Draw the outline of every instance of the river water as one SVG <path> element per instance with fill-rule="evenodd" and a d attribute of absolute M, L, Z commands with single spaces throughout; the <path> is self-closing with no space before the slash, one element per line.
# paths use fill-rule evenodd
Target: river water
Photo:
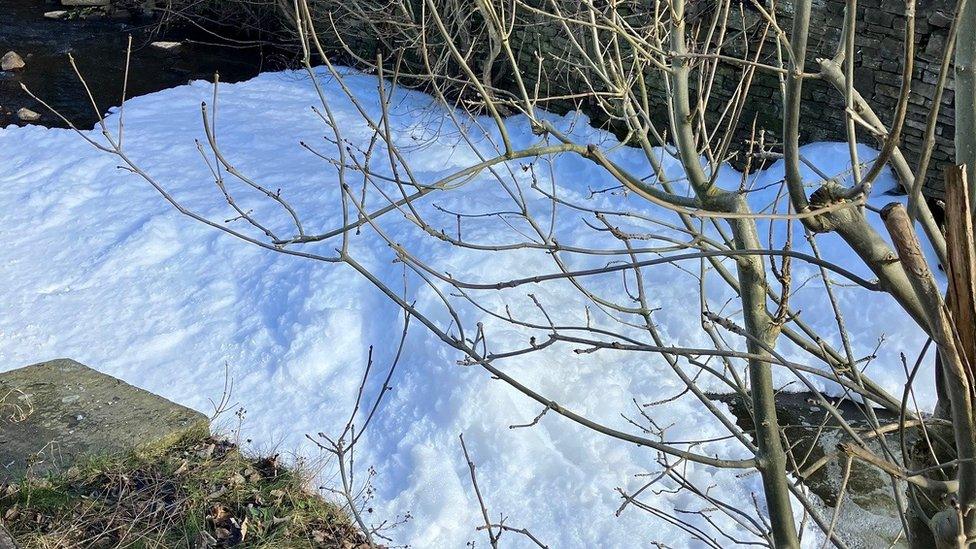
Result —
<path fill-rule="evenodd" d="M 98 118 L 83 86 L 69 63 L 68 54 L 73 55 L 103 113 L 121 100 L 128 36 L 134 37 L 128 88 L 128 96 L 142 95 L 198 79 L 211 79 L 215 71 L 219 71 L 222 81 L 232 82 L 251 78 L 263 70 L 280 69 L 286 64 L 279 54 L 261 46 L 235 47 L 212 45 L 218 40 L 211 36 L 200 36 L 185 28 L 170 28 L 162 32 L 154 29 L 152 19 L 89 19 L 53 20 L 42 17 L 44 12 L 61 9 L 57 3 L 34 0 L 0 0 L 0 55 L 13 49 L 26 60 L 26 68 L 18 72 L 0 72 L 0 128 L 9 124 L 23 124 L 16 115 L 18 109 L 25 106 L 43 115 L 35 124 L 63 127 L 64 123 L 23 92 L 21 83 L 81 128 L 90 128 Z M 186 40 L 177 54 L 170 54 L 148 45 L 155 40 Z"/>

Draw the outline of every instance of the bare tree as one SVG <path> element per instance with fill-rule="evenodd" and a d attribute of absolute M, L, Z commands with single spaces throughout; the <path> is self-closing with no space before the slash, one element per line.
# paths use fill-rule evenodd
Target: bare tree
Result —
<path fill-rule="evenodd" d="M 222 153 L 210 107 L 201 109 L 207 140 L 199 149 L 235 216 L 234 223 L 208 218 L 185 207 L 125 152 L 122 121 L 116 130 L 102 122 L 103 142 L 81 135 L 147 181 L 181 214 L 270 251 L 351 267 L 460 356 L 459 363 L 478 367 L 540 405 L 532 426 L 548 415 L 574 422 L 598 436 L 640 446 L 656 457 L 661 471 L 637 491 L 620 491 L 624 508 L 637 508 L 678 526 L 707 546 L 744 542 L 794 548 L 809 525 L 838 547 L 848 546 L 836 528 L 853 462 L 868 464 L 888 475 L 905 534 L 914 546 L 964 547 L 976 543 L 976 407 L 972 221 L 976 157 L 976 94 L 973 77 L 975 6 L 963 0 L 956 7 L 920 165 L 911 168 L 899 148 L 914 69 L 916 0 L 906 0 L 901 93 L 887 124 L 854 87 L 856 3 L 850 1 L 836 55 L 807 66 L 811 0 L 795 0 L 789 26 L 773 6 L 724 0 L 708 5 L 681 0 L 658 3 L 477 0 L 468 10 L 439 0 L 344 3 L 344 9 L 361 15 L 391 55 L 358 60 L 376 72 L 379 114 L 362 103 L 330 61 L 316 25 L 335 23 L 335 14 L 315 2 L 296 0 L 290 11 L 309 76 L 318 93 L 328 148 L 302 144 L 333 171 L 341 193 L 342 225 L 324 229 L 311 227 L 289 201 L 287 190 L 272 190 L 242 172 Z M 671 401 L 635 404 L 628 430 L 582 415 L 513 376 L 503 365 L 508 361 L 607 352 L 654 353 L 684 386 L 681 396 L 695 397 L 748 456 L 713 456 L 708 440 L 670 441 L 654 416 Z M 912 384 L 924 359 L 918 358 L 902 395 L 892 395 L 869 376 L 853 349 L 835 293 L 841 283 L 889 295 L 931 339 L 939 355 L 939 406 L 925 413 L 912 407 Z M 421 84 L 445 105 L 460 103 L 488 115 L 480 118 L 449 108 L 442 110 L 461 144 L 478 159 L 463 169 L 432 180 L 418 176 L 391 122 L 391 93 L 402 80 Z M 812 78 L 832 83 L 845 105 L 851 173 L 824 174 L 800 152 L 803 86 Z M 519 279 L 486 272 L 487 281 L 460 278 L 389 233 L 388 218 L 406 219 L 419 235 L 451 247 L 486 254 L 517 252 L 544 258 L 551 270 Z M 693 348 L 676 344 L 656 326 L 652 270 L 665 264 L 682 271 L 701 289 L 697 315 L 711 346 Z M 811 394 L 831 431 L 844 435 L 845 443 L 814 464 L 798 454 L 777 413 L 774 369 Z M 951 56 L 955 55 L 957 170 L 949 171 L 948 241 L 921 196 Z M 565 100 L 588 103 L 623 129 L 624 141 L 642 153 L 643 167 L 637 171 L 614 161 L 612 150 L 559 129 L 541 109 Z M 620 192 L 643 201 L 620 200 L 620 208 L 600 208 L 536 177 L 554 157 L 570 155 L 588 161 Z M 685 474 L 689 464 L 761 474 L 763 503 L 750 510 L 715 497 Z M 433 296 L 421 306 L 359 261 L 350 244 L 362 230 L 383 241 L 410 278 Z M 756 73 L 778 77 L 782 99 L 780 144 L 772 147 L 742 114 Z M 835 319 L 840 348 L 811 327 L 791 304 L 800 267 L 812 270 Z M 528 16 L 561 32 L 570 49 L 562 59 L 537 54 L 528 65 L 511 44 L 512 31 Z M 447 212 L 426 197 L 463 191 L 473 181 L 489 181 L 509 203 L 503 210 Z M 320 82 L 320 61 L 373 135 L 366 146 L 347 137 Z M 827 516 L 802 482 L 831 459 L 845 465 L 835 515 Z M 770 204 L 755 205 L 750 173 L 771 158 L 783 158 L 786 172 L 779 197 Z M 699 497 L 709 509 L 688 515 L 663 513 L 644 499 L 663 484 Z M 910 191 L 909 208 L 869 206 L 874 182 L 888 165 Z M 816 242 L 835 232 L 876 276 L 870 281 L 822 257 Z M 243 185 L 277 204 L 292 229 L 281 235 L 276 220 L 260 219 L 236 200 L 234 188 Z M 571 71 L 583 84 L 570 93 L 551 94 L 524 81 L 522 74 Z M 566 284 L 575 288 L 579 299 L 574 315 L 558 314 L 530 288 Z M 557 211 L 573 211 L 601 243 L 562 241 L 554 228 Z M 741 426 L 702 388 L 706 377 L 745 402 L 750 428 Z M 949 273 L 949 297 L 945 299 L 921 250 L 915 223 Z M 513 140 L 505 117 L 514 112 L 527 120 L 538 139 L 526 147 Z M 724 187 L 719 174 L 735 149 L 744 168 L 740 185 Z M 729 99 L 713 92 L 718 68 L 732 67 L 739 83 Z M 703 288 L 717 280 L 736 295 L 731 306 L 713 303 Z M 880 154 L 862 163 L 856 145 L 864 133 L 878 138 Z M 749 7 L 762 23 L 748 33 L 731 25 Z M 840 399 L 822 394 L 817 380 L 828 380 L 844 392 Z M 327 444 L 343 463 L 348 432 Z M 504 527 L 486 515 L 484 528 L 493 544 Z M 497 338 L 501 326 L 525 335 L 525 344 Z M 855 423 L 840 412 L 840 402 L 853 403 L 862 417 Z M 882 215 L 894 248 L 870 221 Z M 782 243 L 761 235 L 775 227 L 788 237 Z M 881 409 L 901 417 L 893 426 L 878 419 Z M 786 344 L 804 354 L 803 362 L 783 356 Z M 811 253 L 794 250 L 793 238 L 807 239 Z M 664 102 L 667 122 L 662 124 L 654 109 Z M 921 433 L 910 449 L 905 441 L 907 431 Z M 592 281 L 617 278 L 610 291 Z M 512 84 L 502 87 L 494 76 L 506 73 Z M 805 166 L 819 173 L 815 181 L 803 175 Z M 500 229 L 482 231 L 488 221 Z"/>

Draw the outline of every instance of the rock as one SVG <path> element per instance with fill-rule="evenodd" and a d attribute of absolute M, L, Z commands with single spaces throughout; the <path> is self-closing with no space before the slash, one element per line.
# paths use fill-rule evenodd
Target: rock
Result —
<path fill-rule="evenodd" d="M 77 7 L 104 7 L 110 5 L 111 0 L 61 0 L 61 4 L 64 6 Z"/>
<path fill-rule="evenodd" d="M 0 525 L 0 549 L 19 549 L 19 547 L 13 539 L 12 537 L 2 525 Z"/>
<path fill-rule="evenodd" d="M 69 359 L 57 359 L 0 374 L 0 484 L 31 474 L 68 470 L 78 458 L 104 455 L 118 455 L 132 452 L 153 453 L 186 437 L 203 436 L 209 433 L 209 420 L 202 414 L 130 385 Z"/>
<path fill-rule="evenodd" d="M 23 107 L 17 111 L 17 115 L 20 120 L 26 122 L 33 122 L 39 120 L 42 115 L 34 111 L 25 107 Z"/>
<path fill-rule="evenodd" d="M 850 547 L 876 547 L 907 548 L 907 542 L 902 535 L 897 503 L 893 495 L 890 478 L 880 470 L 855 459 L 852 466 L 838 523 L 834 532 Z M 790 441 L 795 455 L 804 457 L 805 464 L 813 464 L 834 453 L 839 444 L 853 441 L 848 435 L 836 428 L 838 424 L 809 393 L 791 393 L 784 391 L 776 395 L 777 415 L 784 433 Z M 826 459 L 824 465 L 800 480 L 816 498 L 811 498 L 824 516 L 831 517 L 837 507 L 845 461 L 843 455 Z M 719 399 L 728 404 L 740 427 L 749 432 L 755 430 L 746 404 L 734 395 L 722 395 Z M 856 429 L 868 427 L 861 411 L 848 400 L 834 404 L 846 421 Z M 883 410 L 874 410 L 882 425 L 899 422 L 898 416 Z M 895 460 L 900 459 L 900 445 L 896 434 L 891 434 L 888 446 L 895 454 Z M 867 440 L 871 451 L 879 455 L 885 455 L 878 440 Z M 917 430 L 908 430 L 905 435 L 910 448 L 920 435 Z M 899 483 L 898 490 L 905 491 L 904 483 Z"/>
<path fill-rule="evenodd" d="M 69 11 L 63 10 L 56 10 L 54 11 L 49 11 L 44 13 L 43 16 L 48 19 L 63 19 L 67 17 Z"/>
<path fill-rule="evenodd" d="M 113 19 L 131 19 L 133 16 L 133 12 L 128 9 L 120 8 L 113 8 L 108 11 L 108 16 Z"/>
<path fill-rule="evenodd" d="M 179 50 L 182 46 L 182 42 L 162 41 L 156 41 L 149 44 L 155 48 L 167 52 L 175 52 Z"/>
<path fill-rule="evenodd" d="M 941 10 L 933 10 L 927 21 L 933 26 L 940 28 L 946 28 L 950 26 L 953 19 L 951 15 Z"/>
<path fill-rule="evenodd" d="M 0 68 L 4 71 L 11 71 L 23 69 L 25 67 L 25 63 L 22 57 L 14 51 L 8 51 L 0 60 Z"/>
<path fill-rule="evenodd" d="M 78 18 L 82 20 L 103 20 L 110 17 L 111 6 L 107 6 L 105 7 L 91 7 L 77 10 Z"/>
<path fill-rule="evenodd" d="M 934 34 L 930 36 L 925 48 L 924 53 L 934 59 L 938 59 L 942 54 L 945 47 L 945 42 L 946 38 L 938 34 Z"/>

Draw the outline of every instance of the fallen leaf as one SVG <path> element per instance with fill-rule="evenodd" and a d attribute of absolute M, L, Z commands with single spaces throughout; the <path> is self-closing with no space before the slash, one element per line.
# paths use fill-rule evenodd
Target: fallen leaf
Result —
<path fill-rule="evenodd" d="M 189 470 L 189 466 L 188 461 L 184 459 L 181 465 L 174 471 L 174 475 L 179 476 L 184 474 Z"/>
<path fill-rule="evenodd" d="M 214 451 L 216 447 L 214 444 L 208 444 L 196 452 L 197 457 L 204 459 L 208 459 L 213 456 Z"/>
<path fill-rule="evenodd" d="M 222 504 L 217 504 L 212 506 L 208 517 L 216 526 L 223 526 L 233 517 L 231 510 L 226 506 Z"/>

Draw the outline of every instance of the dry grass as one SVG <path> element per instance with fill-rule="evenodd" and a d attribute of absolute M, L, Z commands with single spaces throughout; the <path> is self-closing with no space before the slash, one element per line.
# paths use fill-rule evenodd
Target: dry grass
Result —
<path fill-rule="evenodd" d="M 0 518 L 23 548 L 138 547 L 238 547 L 273 548 L 288 547 L 347 548 L 366 547 L 365 540 L 342 510 L 306 489 L 308 479 L 278 463 L 277 456 L 261 458 L 245 456 L 235 445 L 225 440 L 209 437 L 202 440 L 185 441 L 154 454 L 88 461 L 56 476 L 27 479 L 20 484 L 0 487 Z"/>

